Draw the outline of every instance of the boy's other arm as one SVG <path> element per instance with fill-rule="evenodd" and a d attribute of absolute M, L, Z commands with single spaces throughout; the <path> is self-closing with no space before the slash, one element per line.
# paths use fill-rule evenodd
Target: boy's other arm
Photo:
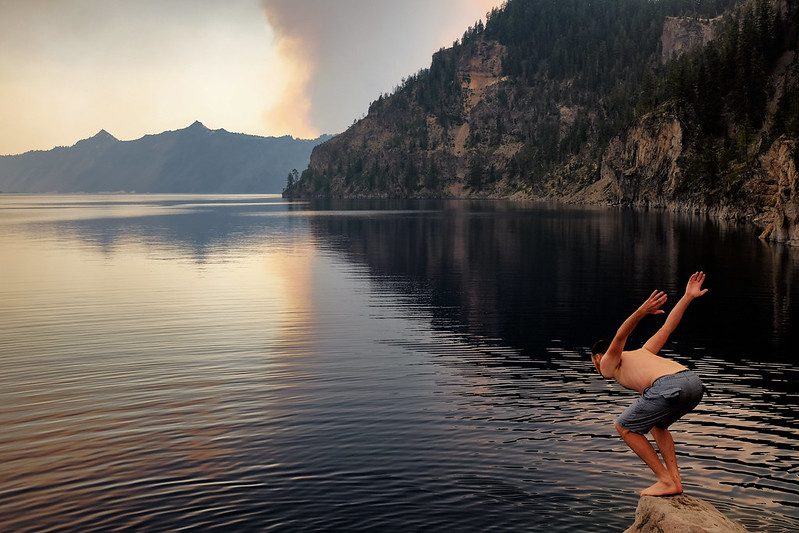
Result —
<path fill-rule="evenodd" d="M 625 320 L 618 330 L 606 352 L 599 363 L 601 372 L 604 377 L 614 377 L 617 370 L 621 363 L 621 356 L 628 337 L 643 317 L 649 314 L 661 314 L 665 312 L 659 308 L 666 302 L 667 297 L 664 292 L 655 290 L 643 304 L 629 317 Z"/>
<path fill-rule="evenodd" d="M 671 333 L 675 330 L 681 319 L 686 309 L 693 299 L 703 295 L 709 290 L 700 288 L 705 279 L 705 274 L 702 272 L 695 272 L 689 279 L 685 293 L 669 314 L 663 326 L 644 344 L 644 348 L 656 355 L 665 344 Z"/>

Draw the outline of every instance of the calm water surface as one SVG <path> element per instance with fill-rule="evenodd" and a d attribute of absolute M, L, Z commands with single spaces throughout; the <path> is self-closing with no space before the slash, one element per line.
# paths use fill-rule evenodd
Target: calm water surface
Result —
<path fill-rule="evenodd" d="M 664 352 L 698 371 L 711 390 L 695 412 L 673 427 L 687 493 L 708 500 L 753 531 L 799 531 L 799 363 L 799 251 L 760 243 L 752 228 L 720 225 L 700 217 L 497 202 L 393 202 L 289 203 L 271 196 L 133 196 L 0 196 L 0 531 L 294 531 L 621 531 L 632 523 L 639 490 L 652 483 L 649 474 L 613 431 L 613 420 L 635 395 L 597 376 L 584 352 L 596 338 L 609 336 L 655 287 L 666 290 L 676 302 L 691 271 L 705 269 L 710 292 L 692 305 Z M 648 317 L 629 342 L 640 345 L 659 326 L 658 318 Z"/>

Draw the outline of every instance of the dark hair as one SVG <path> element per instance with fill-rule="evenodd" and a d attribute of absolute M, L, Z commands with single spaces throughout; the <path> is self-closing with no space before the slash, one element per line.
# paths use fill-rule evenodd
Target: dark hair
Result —
<path fill-rule="evenodd" d="M 594 343 L 591 349 L 592 356 L 598 354 L 604 354 L 608 349 L 612 341 L 606 339 L 602 339 Z"/>

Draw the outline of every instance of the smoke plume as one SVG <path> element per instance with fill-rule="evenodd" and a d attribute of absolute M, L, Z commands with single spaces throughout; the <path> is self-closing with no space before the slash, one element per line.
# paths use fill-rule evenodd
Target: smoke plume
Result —
<path fill-rule="evenodd" d="M 261 0 L 267 22 L 272 29 L 283 61 L 290 74 L 290 81 L 280 103 L 268 112 L 268 120 L 293 125 L 289 131 L 310 130 L 332 133 L 340 132 L 367 111 L 368 105 L 382 93 L 389 93 L 402 79 L 429 65 L 432 54 L 441 46 L 448 46 L 478 19 L 484 19 L 487 11 L 501 4 L 501 0 L 406 0 L 402 2 L 374 0 Z"/>

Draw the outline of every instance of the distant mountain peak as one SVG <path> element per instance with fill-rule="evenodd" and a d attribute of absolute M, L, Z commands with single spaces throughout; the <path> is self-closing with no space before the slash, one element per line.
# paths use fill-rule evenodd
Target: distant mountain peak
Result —
<path fill-rule="evenodd" d="M 99 132 L 90 138 L 84 139 L 75 144 L 75 146 L 86 146 L 101 147 L 119 142 L 119 140 L 104 129 L 101 129 Z"/>
<path fill-rule="evenodd" d="M 194 139 L 208 136 L 215 133 L 219 130 L 211 130 L 200 121 L 196 119 L 192 124 L 184 128 L 175 131 L 178 135 L 185 136 Z"/>
<path fill-rule="evenodd" d="M 90 139 L 99 140 L 105 140 L 118 141 L 118 139 L 111 134 L 106 130 L 102 129 L 95 135 Z"/>

